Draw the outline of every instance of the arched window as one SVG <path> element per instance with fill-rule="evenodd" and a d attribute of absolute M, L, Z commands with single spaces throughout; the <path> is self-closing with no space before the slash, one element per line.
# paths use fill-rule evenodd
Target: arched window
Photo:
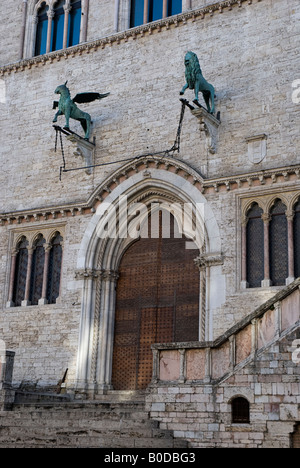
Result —
<path fill-rule="evenodd" d="M 250 422 L 250 405 L 247 399 L 246 399 L 242 397 L 238 397 L 234 399 L 233 399 L 231 403 L 232 411 L 232 423 L 243 424 L 249 424 Z"/>
<path fill-rule="evenodd" d="M 47 42 L 48 22 L 48 12 L 49 8 L 47 4 L 45 3 L 44 2 L 38 12 L 36 36 L 35 47 L 35 56 L 41 55 L 46 53 Z"/>
<path fill-rule="evenodd" d="M 264 278 L 264 226 L 262 218 L 263 211 L 256 202 L 247 213 L 247 217 L 248 221 L 247 226 L 247 281 L 250 288 L 261 287 L 261 284 Z"/>
<path fill-rule="evenodd" d="M 44 248 L 45 240 L 41 234 L 40 234 L 36 240 L 33 247 L 32 268 L 31 267 L 30 295 L 29 300 L 31 305 L 38 305 L 38 301 L 42 298 L 43 278 L 44 267 L 45 259 L 45 250 Z"/>
<path fill-rule="evenodd" d="M 299 242 L 300 236 L 300 199 L 296 205 L 295 205 L 294 209 L 295 213 L 294 222 L 294 252 L 295 258 L 295 274 L 296 278 L 300 277 L 300 240 Z"/>
<path fill-rule="evenodd" d="M 60 280 L 61 276 L 62 256 L 62 245 L 63 239 L 58 231 L 51 242 L 51 246 L 49 262 L 48 278 L 47 291 L 47 300 L 49 304 L 55 304 L 60 292 Z"/>
<path fill-rule="evenodd" d="M 28 242 L 26 237 L 22 237 L 21 241 L 17 244 L 17 252 L 15 270 L 14 279 L 13 298 L 13 302 L 15 306 L 20 306 L 25 297 L 26 282 L 28 261 Z"/>
<path fill-rule="evenodd" d="M 273 286 L 282 286 L 286 284 L 286 280 L 288 277 L 288 227 L 286 213 L 287 207 L 282 201 L 277 199 L 271 210 L 270 233 L 269 231 L 270 239 L 270 275 Z"/>
<path fill-rule="evenodd" d="M 82 10 L 81 7 L 81 1 L 76 0 L 72 0 L 74 1 L 71 1 L 71 9 L 69 14 L 68 37 L 68 47 L 70 47 L 79 44 L 80 40 L 81 17 Z"/>
<path fill-rule="evenodd" d="M 130 27 L 133 27 L 141 25 L 144 23 L 155 21 L 166 17 L 182 13 L 182 0 L 131 0 L 131 6 Z"/>
<path fill-rule="evenodd" d="M 35 56 L 63 49 L 79 44 L 80 40 L 81 25 L 82 13 L 81 0 L 58 0 L 53 7 L 49 15 L 49 6 L 44 2 L 38 11 L 36 35 L 35 40 Z M 85 31 L 86 29 L 87 15 L 84 15 L 84 19 Z M 52 19 L 49 25 L 48 14 Z M 82 41 L 86 41 L 86 37 L 82 37 Z"/>
<path fill-rule="evenodd" d="M 63 48 L 64 30 L 64 24 L 65 12 L 64 10 L 65 0 L 60 0 L 55 4 L 54 11 L 54 16 L 52 22 L 52 28 L 51 47 L 51 51 L 59 50 Z"/>

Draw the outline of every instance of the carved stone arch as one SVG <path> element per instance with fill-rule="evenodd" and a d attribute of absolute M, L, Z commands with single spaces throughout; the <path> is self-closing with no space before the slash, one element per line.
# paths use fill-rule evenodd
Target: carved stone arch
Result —
<path fill-rule="evenodd" d="M 167 170 L 165 160 L 161 169 L 157 163 L 150 168 L 134 171 L 130 168 L 128 178 L 120 175 L 127 171 L 123 167 L 114 177 L 119 183 L 112 182 L 114 188 L 110 189 L 110 178 L 94 192 L 100 202 L 94 216 L 89 223 L 82 241 L 78 257 L 76 277 L 83 282 L 82 310 L 77 365 L 76 385 L 77 391 L 92 394 L 105 391 L 111 387 L 111 382 L 116 282 L 118 278 L 118 269 L 122 256 L 133 240 L 116 236 L 101 238 L 103 227 L 111 227 L 110 221 L 114 221 L 115 216 L 120 208 L 120 197 L 125 197 L 129 207 L 126 216 L 118 220 L 117 229 L 120 233 L 128 221 L 129 208 L 135 203 L 144 203 L 146 207 L 152 201 L 183 204 L 191 204 L 193 214 L 198 206 L 203 216 L 203 223 L 196 227 L 199 233 L 196 244 L 195 257 L 200 254 L 205 260 L 206 267 L 210 272 L 210 280 L 207 285 L 207 302 L 211 308 L 207 312 L 210 317 L 207 321 L 211 328 L 207 337 L 212 337 L 212 307 L 218 308 L 225 301 L 225 282 L 219 265 L 222 260 L 219 228 L 214 215 L 207 201 L 199 189 L 189 179 L 191 170 L 187 165 L 179 163 L 187 176 L 183 178 L 182 174 Z M 214 290 L 222 290 L 224 284 L 224 290 L 217 298 Z"/>
<path fill-rule="evenodd" d="M 256 199 L 254 198 L 250 200 L 247 200 L 247 202 L 243 207 L 242 214 L 243 218 L 247 218 L 249 212 L 252 208 L 254 204 L 257 204 L 265 213 L 266 208 L 266 204 L 264 203 L 262 199 Z"/>
<path fill-rule="evenodd" d="M 289 200 L 283 195 L 285 194 L 277 194 L 273 196 L 269 199 L 266 206 L 266 213 L 270 215 L 271 213 L 271 211 L 277 200 L 280 200 L 286 207 L 288 210 Z"/>
<path fill-rule="evenodd" d="M 290 203 L 290 207 L 289 205 L 288 210 L 293 211 L 296 204 L 297 205 L 299 201 L 300 203 L 300 193 L 296 193 L 298 194 L 293 194 L 295 195 L 291 198 Z"/>
<path fill-rule="evenodd" d="M 46 241 L 45 237 L 43 233 L 44 232 L 39 231 L 37 232 L 35 232 L 30 241 L 30 247 L 34 247 L 35 243 L 37 242 L 40 237 L 41 237 Z"/>
<path fill-rule="evenodd" d="M 38 13 L 38 11 L 42 5 L 44 3 L 49 6 L 50 9 L 51 0 L 32 0 L 29 6 L 29 15 L 33 15 L 33 16 L 37 17 Z"/>
<path fill-rule="evenodd" d="M 36 23 L 38 16 L 39 11 L 43 4 L 45 3 L 49 8 L 49 12 L 53 10 L 53 6 L 51 0 L 39 0 L 35 5 L 33 11 L 33 15 L 34 23 Z"/>
<path fill-rule="evenodd" d="M 22 233 L 21 233 L 14 239 L 13 246 L 13 250 L 17 249 L 19 244 L 25 240 L 25 238 L 27 242 L 29 242 L 28 237 Z"/>
<path fill-rule="evenodd" d="M 47 234 L 45 238 L 47 244 L 50 244 L 56 235 L 57 234 L 59 234 L 63 239 L 63 235 L 60 229 L 56 228 L 53 229 L 46 233 Z"/>

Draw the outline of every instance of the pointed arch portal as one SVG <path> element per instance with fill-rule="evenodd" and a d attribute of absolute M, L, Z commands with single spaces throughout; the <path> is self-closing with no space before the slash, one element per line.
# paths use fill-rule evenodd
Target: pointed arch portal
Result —
<path fill-rule="evenodd" d="M 121 261 L 119 269 L 119 279 L 117 284 L 113 363 L 112 374 L 112 385 L 115 390 L 143 390 L 151 383 L 153 362 L 151 344 L 160 343 L 197 341 L 199 337 L 199 298 L 200 284 L 199 271 L 194 262 L 197 253 L 193 250 L 186 249 L 186 238 L 176 236 L 176 222 L 173 216 L 170 217 L 170 236 L 163 238 L 162 212 L 160 212 L 159 226 L 157 238 L 142 238 L 128 248 Z"/>
<path fill-rule="evenodd" d="M 176 172 L 172 170 L 175 159 L 164 157 L 164 168 L 158 168 L 155 155 L 151 161 L 139 162 L 139 168 L 132 172 L 132 162 L 122 167 L 111 176 L 115 187 L 108 191 L 107 181 L 94 193 L 101 201 L 85 232 L 78 257 L 76 278 L 82 280 L 83 292 L 75 388 L 77 392 L 92 395 L 111 389 L 142 389 L 147 387 L 152 378 L 152 357 L 151 344 L 159 342 L 178 342 L 208 340 L 212 338 L 213 313 L 225 300 L 225 278 L 222 272 L 221 240 L 218 226 L 209 204 L 195 183 L 199 175 L 184 163 L 176 161 Z M 169 235 L 163 236 L 163 224 L 159 223 L 159 229 L 154 232 L 148 223 L 154 213 L 169 213 L 172 222 Z M 143 230 L 147 225 L 150 236 L 143 236 Z M 129 169 L 131 176 L 123 177 Z M 106 191 L 105 199 L 100 195 Z"/>

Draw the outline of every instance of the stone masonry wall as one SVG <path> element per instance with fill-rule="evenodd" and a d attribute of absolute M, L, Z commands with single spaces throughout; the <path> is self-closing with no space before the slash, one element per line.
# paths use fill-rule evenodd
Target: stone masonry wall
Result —
<path fill-rule="evenodd" d="M 278 302 L 261 316 L 257 315 L 248 326 L 245 320 L 243 325 L 227 333 L 227 342 L 211 350 L 212 355 L 207 362 L 207 350 L 203 349 L 204 354 L 202 359 L 198 349 L 197 362 L 192 366 L 186 363 L 184 368 L 177 373 L 176 351 L 170 349 L 160 353 L 160 380 L 153 386 L 147 399 L 152 418 L 160 421 L 161 428 L 174 431 L 175 437 L 187 439 L 192 447 L 205 448 L 227 447 L 236 448 L 291 448 L 291 436 L 300 418 L 299 404 L 300 400 L 300 369 L 296 343 L 300 336 L 299 321 L 299 290 L 297 284 L 282 301 Z M 250 404 L 250 423 L 243 424 L 232 423 L 231 401 L 237 397 L 244 397 Z M 182 373 L 186 373 L 187 380 L 183 379 Z M 187 354 L 185 360 L 191 359 Z M 274 332 L 278 336 L 274 340 Z"/>
<path fill-rule="evenodd" d="M 213 155 L 206 150 L 204 134 L 199 132 L 199 121 L 187 110 L 182 130 L 181 153 L 175 156 L 195 169 L 207 179 L 231 178 L 237 175 L 299 164 L 298 140 L 300 107 L 292 102 L 292 82 L 299 77 L 298 26 L 300 13 L 298 1 L 269 0 L 246 2 L 205 15 L 197 14 L 181 21 L 143 30 L 137 28 L 136 35 L 118 34 L 105 39 L 105 34 L 112 34 L 112 9 L 106 9 L 99 24 L 100 9 L 95 10 L 95 1 L 91 9 L 89 28 L 89 41 L 102 37 L 103 41 L 37 59 L 18 62 L 19 36 L 21 25 L 21 10 L 15 11 L 15 3 L 11 0 L 2 5 L 1 37 L 0 56 L 0 80 L 4 83 L 5 99 L 0 99 L 1 128 L 0 223 L 0 332 L 8 347 L 16 351 L 15 380 L 18 384 L 25 378 L 44 384 L 56 384 L 68 366 L 71 380 L 75 375 L 76 359 L 81 307 L 82 282 L 74 280 L 77 258 L 81 241 L 92 215 L 91 208 L 71 213 L 72 207 L 86 203 L 96 189 L 116 169 L 122 166 L 121 159 L 168 149 L 174 144 L 180 112 L 179 92 L 185 81 L 183 60 L 186 52 L 191 49 L 198 54 L 204 75 L 216 87 L 217 109 L 221 114 L 217 153 Z M 31 229 L 44 225 L 56 225 L 55 217 L 42 215 L 39 220 L 31 216 L 18 220 L 19 213 L 56 207 L 71 207 L 69 214 L 60 213 L 58 221 L 65 223 L 63 274 L 60 302 L 52 306 L 6 309 L 10 264 L 12 230 Z M 240 198 L 249 194 L 279 193 L 300 188 L 299 175 L 269 178 L 267 184 L 258 180 L 251 187 L 248 183 L 224 185 L 218 191 L 213 185 L 205 193 L 219 226 L 224 257 L 222 272 L 225 276 L 225 304 L 214 312 L 214 339 L 277 292 L 276 288 L 241 292 L 240 287 Z M 117 162 L 112 166 L 97 167 L 90 176 L 83 171 L 67 172 L 59 181 L 59 169 L 62 163 L 60 151 L 54 152 L 55 133 L 52 127 L 54 89 L 67 80 L 73 96 L 78 92 L 93 91 L 112 93 L 105 100 L 81 106 L 83 110 L 90 112 L 93 118 L 92 138 L 96 137 L 95 164 Z M 246 137 L 267 133 L 268 154 L 261 164 L 255 165 L 249 161 Z M 84 160 L 74 156 L 74 147 L 64 139 L 65 155 L 68 169 L 82 166 Z M 72 122 L 72 129 L 80 133 L 80 125 Z M 204 2 L 192 3 L 193 8 L 201 7 Z M 193 92 L 187 92 L 187 97 L 192 100 Z"/>

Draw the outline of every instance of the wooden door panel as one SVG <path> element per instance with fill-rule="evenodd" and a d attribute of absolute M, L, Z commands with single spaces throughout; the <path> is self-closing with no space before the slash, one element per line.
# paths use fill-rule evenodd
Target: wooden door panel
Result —
<path fill-rule="evenodd" d="M 175 341 L 197 341 L 199 326 L 199 271 L 193 261 L 197 254 L 196 250 L 186 250 L 186 239 L 162 239 L 160 228 L 160 236 L 156 239 L 142 239 L 131 245 L 124 255 L 119 268 L 120 277 L 117 287 L 117 292 L 112 382 L 115 390 L 127 390 L 144 389 L 149 385 L 152 377 L 152 357 L 151 344 L 158 343 L 167 343 Z M 171 233 L 175 230 L 171 226 Z"/>

